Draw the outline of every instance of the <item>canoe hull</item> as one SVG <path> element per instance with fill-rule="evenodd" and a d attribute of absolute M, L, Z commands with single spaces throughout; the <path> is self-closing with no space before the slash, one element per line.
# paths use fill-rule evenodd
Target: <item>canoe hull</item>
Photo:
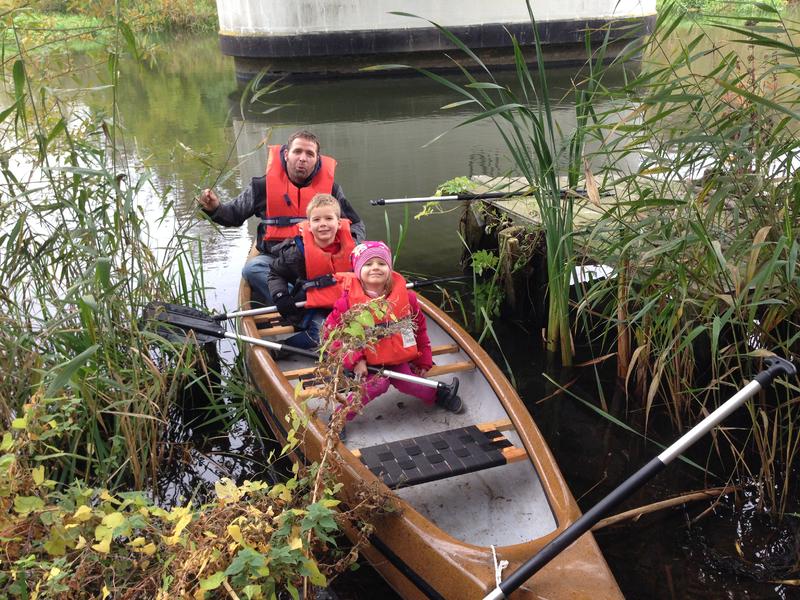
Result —
<path fill-rule="evenodd" d="M 375 532 L 363 554 L 388 583 L 404 598 L 481 598 L 495 587 L 495 567 L 491 548 L 481 544 L 464 542 L 439 527 L 423 514 L 419 504 L 405 497 L 407 490 L 400 490 L 392 496 L 396 511 L 376 517 L 373 522 Z M 431 326 L 446 328 L 449 336 L 474 363 L 479 374 L 486 380 L 502 403 L 546 495 L 546 507 L 552 512 L 553 529 L 544 535 L 496 548 L 498 560 L 509 560 L 511 570 L 517 568 L 578 518 L 580 512 L 546 444 L 514 389 L 486 353 L 472 338 L 437 307 L 420 297 L 420 302 Z M 573 544 L 515 593 L 514 598 L 622 599 L 622 595 L 593 537 L 588 533 Z M 287 415 L 293 410 L 301 410 L 293 386 L 267 351 L 254 345 L 245 348 L 247 366 L 253 382 L 263 395 L 257 400 L 260 409 L 279 442 L 285 442 Z M 337 447 L 342 463 L 340 479 L 344 491 L 353 490 L 367 482 L 391 494 L 348 448 L 339 442 Z M 307 461 L 319 460 L 324 443 L 327 426 L 318 418 L 310 418 L 301 450 Z M 261 334 L 254 319 L 240 320 L 241 334 L 256 337 Z M 243 282 L 240 294 L 240 306 L 248 306 L 249 286 Z M 487 478 L 479 474 L 473 478 L 472 486 L 486 485 Z M 356 500 L 345 493 L 341 499 L 350 506 Z M 351 444 L 349 424 L 347 445 Z M 353 539 L 355 533 L 349 530 L 347 535 Z"/>

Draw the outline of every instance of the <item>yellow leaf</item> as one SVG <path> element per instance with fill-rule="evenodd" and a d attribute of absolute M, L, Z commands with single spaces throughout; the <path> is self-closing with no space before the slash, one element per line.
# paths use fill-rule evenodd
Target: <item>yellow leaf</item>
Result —
<path fill-rule="evenodd" d="M 237 542 L 241 545 L 243 542 L 243 536 L 241 530 L 239 526 L 234 524 L 230 524 L 232 525 L 228 525 L 227 530 L 228 534 Z"/>
<path fill-rule="evenodd" d="M 140 536 L 136 538 L 130 542 L 130 546 L 134 548 L 137 548 L 144 545 L 146 541 L 145 538 Z"/>
<path fill-rule="evenodd" d="M 44 480 L 44 466 L 40 466 L 35 468 L 31 471 L 34 482 L 37 485 L 41 485 Z"/>
<path fill-rule="evenodd" d="M 228 478 L 223 477 L 219 481 L 215 482 L 215 491 L 219 500 L 224 504 L 238 501 L 242 497 L 242 492 L 239 490 L 234 482 Z"/>
<path fill-rule="evenodd" d="M 293 537 L 289 542 L 289 547 L 291 550 L 295 550 L 302 549 L 303 546 L 302 541 L 299 537 Z"/>
<path fill-rule="evenodd" d="M 50 570 L 47 578 L 48 580 L 54 577 L 57 577 L 61 572 L 61 570 L 57 567 L 53 566 Z"/>
<path fill-rule="evenodd" d="M 85 505 L 81 505 L 74 513 L 72 518 L 76 521 L 80 522 L 84 522 L 88 520 L 92 517 L 92 509 Z"/>
<path fill-rule="evenodd" d="M 102 589 L 102 599 L 105 600 L 109 595 L 110 597 L 110 592 L 106 585 L 104 585 Z"/>
<path fill-rule="evenodd" d="M 217 535 L 210 531 L 204 531 L 203 534 L 206 538 L 211 539 L 217 539 Z"/>
<path fill-rule="evenodd" d="M 104 538 L 98 543 L 91 546 L 91 548 L 100 553 L 106 554 L 110 552 L 111 535 Z"/>
<path fill-rule="evenodd" d="M 104 516 L 101 523 L 110 529 L 114 529 L 122 525 L 126 522 L 126 518 L 122 513 L 118 512 L 113 512 Z"/>
<path fill-rule="evenodd" d="M 86 545 L 86 539 L 81 535 L 79 535 L 78 541 L 76 547 L 74 549 L 79 550 L 83 549 Z"/>
<path fill-rule="evenodd" d="M 149 556 L 153 555 L 156 551 L 156 547 L 154 543 L 150 542 L 141 549 L 141 552 Z"/>
<path fill-rule="evenodd" d="M 166 515 L 166 519 L 171 522 L 174 521 L 179 521 L 184 518 L 187 514 L 191 515 L 191 511 L 189 507 L 178 507 L 174 508 L 171 512 Z"/>
<path fill-rule="evenodd" d="M 109 494 L 108 490 L 103 490 L 100 495 L 100 499 L 104 501 L 106 501 L 115 502 L 116 500 L 113 496 Z"/>
<path fill-rule="evenodd" d="M 177 523 L 173 532 L 173 536 L 176 537 L 180 535 L 187 525 L 191 522 L 193 516 L 190 512 L 189 514 L 184 514 Z"/>

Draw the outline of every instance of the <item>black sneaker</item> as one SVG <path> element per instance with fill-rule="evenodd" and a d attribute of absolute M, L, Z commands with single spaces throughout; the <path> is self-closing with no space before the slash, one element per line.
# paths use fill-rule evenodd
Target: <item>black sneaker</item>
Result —
<path fill-rule="evenodd" d="M 437 388 L 435 404 L 452 413 L 457 414 L 463 412 L 463 403 L 458 394 L 459 380 L 455 377 L 450 385 L 441 385 Z"/>

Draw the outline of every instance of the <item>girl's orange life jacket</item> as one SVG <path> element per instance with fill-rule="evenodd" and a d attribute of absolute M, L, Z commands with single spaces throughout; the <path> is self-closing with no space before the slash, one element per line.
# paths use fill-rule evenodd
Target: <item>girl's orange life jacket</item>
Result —
<path fill-rule="evenodd" d="M 331 194 L 333 187 L 336 162 L 332 157 L 320 155 L 321 165 L 309 184 L 299 189 L 289 178 L 281 158 L 281 145 L 270 145 L 266 168 L 266 217 L 261 221 L 266 225 L 264 239 L 268 241 L 274 241 L 293 237 L 299 234 L 298 224 L 306 219 L 307 205 L 316 194 L 321 193 Z"/>
<path fill-rule="evenodd" d="M 307 281 L 302 285 L 306 292 L 306 308 L 331 308 L 342 295 L 342 288 L 338 279 L 332 276 L 338 272 L 351 271 L 350 254 L 355 246 L 355 242 L 350 231 L 350 221 L 346 219 L 340 219 L 340 228 L 337 232 L 335 240 L 341 245 L 339 251 L 333 254 L 324 251 L 315 242 L 309 226 L 308 222 L 301 223 L 299 227 L 301 232 L 305 263 Z"/>
<path fill-rule="evenodd" d="M 417 346 L 407 288 L 405 279 L 398 273 L 392 271 L 393 286 L 392 290 L 386 299 L 392 309 L 378 321 L 378 325 L 383 324 L 391 324 L 404 320 L 407 325 L 403 330 L 382 338 L 375 344 L 365 349 L 365 357 L 367 364 L 376 366 L 381 365 L 394 365 L 416 360 L 420 354 Z M 341 273 L 336 275 L 342 282 L 343 291 L 347 294 L 350 307 L 360 304 L 366 304 L 374 299 L 369 297 L 364 291 L 359 279 L 352 273 Z"/>

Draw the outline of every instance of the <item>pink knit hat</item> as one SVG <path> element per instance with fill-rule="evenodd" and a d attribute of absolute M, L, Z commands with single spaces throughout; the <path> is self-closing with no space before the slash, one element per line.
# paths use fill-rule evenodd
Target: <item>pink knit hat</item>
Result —
<path fill-rule="evenodd" d="M 385 261 L 391 270 L 392 266 L 392 257 L 390 249 L 384 242 L 378 241 L 366 241 L 357 245 L 351 252 L 351 263 L 355 274 L 360 277 L 360 272 L 363 265 L 371 259 L 376 257 Z"/>

